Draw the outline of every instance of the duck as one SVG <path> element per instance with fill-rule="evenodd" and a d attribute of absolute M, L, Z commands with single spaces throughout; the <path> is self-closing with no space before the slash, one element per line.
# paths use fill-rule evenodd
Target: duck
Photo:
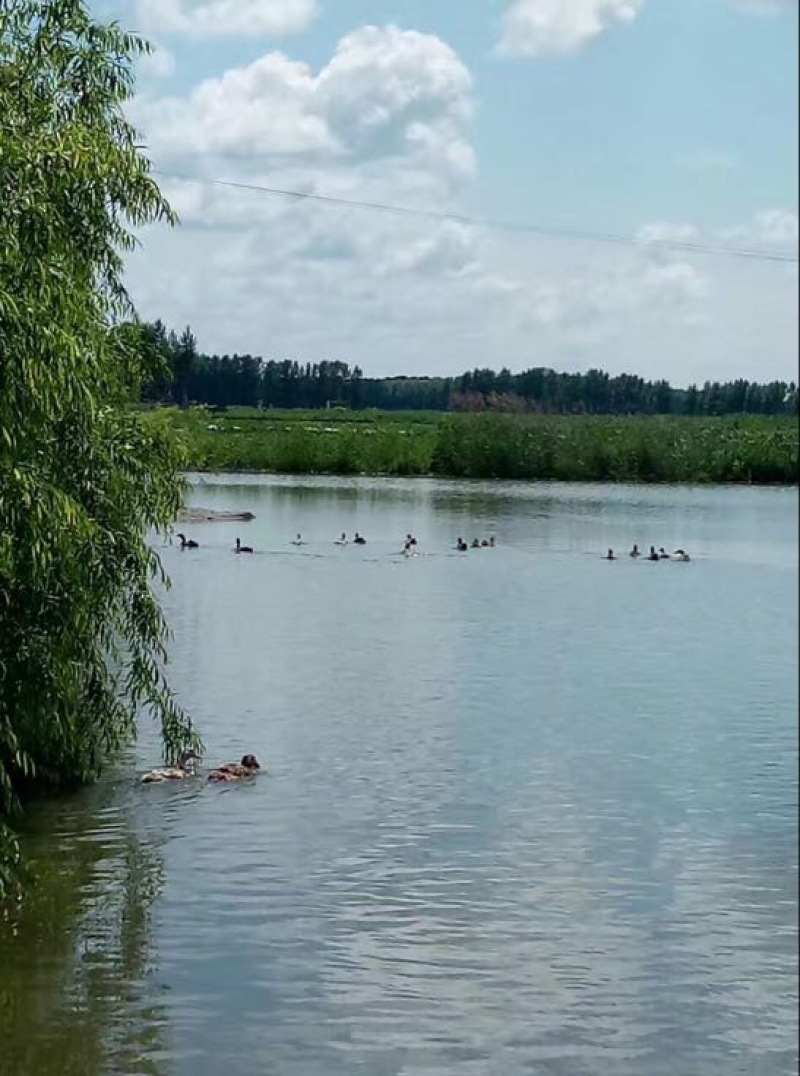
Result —
<path fill-rule="evenodd" d="M 674 556 L 681 562 L 689 562 L 691 559 L 689 555 L 685 550 L 681 549 L 674 550 Z"/>
<path fill-rule="evenodd" d="M 305 544 L 300 533 L 298 533 L 295 539 L 291 541 L 293 545 L 298 546 Z"/>
<path fill-rule="evenodd" d="M 189 548 L 190 549 L 195 549 L 199 547 L 199 543 L 191 538 L 187 540 L 186 536 L 182 533 L 178 533 L 177 537 L 181 539 L 181 544 L 180 548 L 183 549 Z"/>
<path fill-rule="evenodd" d="M 347 538 L 345 533 L 342 533 L 340 539 L 335 540 L 334 544 L 341 545 L 339 546 L 344 546 L 348 544 Z"/>
<path fill-rule="evenodd" d="M 638 546 L 638 544 L 634 544 L 629 554 L 630 557 L 635 559 L 640 557 L 640 552 Z"/>
<path fill-rule="evenodd" d="M 605 558 L 610 561 L 618 559 L 614 553 L 613 549 L 609 548 Z"/>
<path fill-rule="evenodd" d="M 252 547 L 248 546 L 242 545 L 240 540 L 237 536 L 236 542 L 236 546 L 234 550 L 235 553 L 248 553 L 252 554 L 254 551 Z"/>
<path fill-rule="evenodd" d="M 362 545 L 366 545 L 366 539 L 357 532 L 356 533 L 354 539 L 354 544 Z"/>
<path fill-rule="evenodd" d="M 658 553 L 659 559 L 670 559 L 670 555 L 667 553 L 663 547 L 660 547 Z"/>
<path fill-rule="evenodd" d="M 192 763 L 201 761 L 201 756 L 193 750 L 183 752 L 179 757 L 175 767 L 166 767 L 154 769 L 144 774 L 141 778 L 141 783 L 160 783 L 172 780 L 179 780 L 197 775 Z"/>
<path fill-rule="evenodd" d="M 466 542 L 462 538 L 458 538 L 457 543 L 455 549 L 460 552 L 468 551 L 468 546 Z"/>
<path fill-rule="evenodd" d="M 251 754 L 245 754 L 239 763 L 226 763 L 211 771 L 208 776 L 208 780 L 214 782 L 227 782 L 250 776 L 254 776 L 262 769 L 255 755 Z"/>

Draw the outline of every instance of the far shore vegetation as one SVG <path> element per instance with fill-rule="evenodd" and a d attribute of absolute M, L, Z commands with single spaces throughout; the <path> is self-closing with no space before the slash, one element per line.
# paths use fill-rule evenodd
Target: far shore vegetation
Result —
<path fill-rule="evenodd" d="M 289 360 L 266 360 L 250 354 L 219 355 L 201 353 L 190 327 L 178 335 L 158 321 L 135 326 L 143 354 L 158 373 L 143 385 L 138 404 L 159 427 L 179 430 L 190 468 L 201 471 L 244 471 L 307 474 L 432 475 L 472 478 L 579 481 L 794 484 L 798 481 L 798 391 L 795 382 L 712 382 L 680 388 L 628 374 L 612 376 L 599 370 L 568 374 L 537 366 L 517 374 L 480 368 L 453 378 L 404 377 L 366 378 L 358 367 L 332 360 L 304 364 Z"/>
<path fill-rule="evenodd" d="M 350 411 L 339 407 L 326 410 L 215 409 L 196 407 L 156 407 L 149 418 L 157 427 L 170 426 L 179 432 L 189 469 L 200 471 L 242 471 L 303 474 L 412 476 L 416 475 L 529 480 L 689 483 L 797 484 L 798 478 L 798 424 L 796 418 L 753 416 L 697 417 L 647 416 L 514 415 L 493 413 L 447 414 L 425 411 L 410 412 Z"/>

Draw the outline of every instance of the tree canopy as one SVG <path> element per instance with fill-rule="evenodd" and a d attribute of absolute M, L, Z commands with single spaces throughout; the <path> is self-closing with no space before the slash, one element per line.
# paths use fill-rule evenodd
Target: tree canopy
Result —
<path fill-rule="evenodd" d="M 652 381 L 630 374 L 611 375 L 598 369 L 569 373 L 538 366 L 515 374 L 508 369 L 475 369 L 454 377 L 399 376 L 380 378 L 366 378 L 360 368 L 337 359 L 303 363 L 288 359 L 265 359 L 251 354 L 216 355 L 201 352 L 189 327 L 179 336 L 159 321 L 142 327 L 148 346 L 162 357 L 161 373 L 143 386 L 143 400 L 159 403 L 292 408 L 322 408 L 334 403 L 354 409 L 525 412 L 552 414 L 642 415 L 665 414 L 710 416 L 728 414 L 797 415 L 798 403 L 797 385 L 780 381 L 761 384 L 743 379 L 677 388 L 664 379 Z"/>
<path fill-rule="evenodd" d="M 105 760 L 133 736 L 137 717 L 148 710 L 161 722 L 167 758 L 196 739 L 190 722 L 173 698 L 164 676 L 166 629 L 155 588 L 166 581 L 147 533 L 168 529 L 181 502 L 180 452 L 167 427 L 130 411 L 129 400 L 157 375 L 158 353 L 140 348 L 140 336 L 126 324 L 134 316 L 123 283 L 123 257 L 135 245 L 134 228 L 172 218 L 122 109 L 132 90 L 134 62 L 148 45 L 114 25 L 94 21 L 84 0 L 0 0 L 0 525 L 0 898 L 18 854 L 9 823 L 18 805 L 33 791 L 63 788 L 95 778 Z"/>

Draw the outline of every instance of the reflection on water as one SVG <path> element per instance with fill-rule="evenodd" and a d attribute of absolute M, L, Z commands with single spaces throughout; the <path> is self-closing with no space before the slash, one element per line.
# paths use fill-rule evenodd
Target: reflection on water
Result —
<path fill-rule="evenodd" d="M 162 1075 L 172 1070 L 158 1060 L 168 1058 L 165 1010 L 151 990 L 150 915 L 163 881 L 163 865 L 157 839 L 135 818 L 126 778 L 122 786 L 112 781 L 68 799 L 34 810 L 25 841 L 30 893 L 21 908 L 11 910 L 0 926 L 0 1041 L 4 1070 L 17 1076 L 40 1076 L 51 1073 L 91 1076 L 105 1072 Z"/>
<path fill-rule="evenodd" d="M 2 936 L 0 1043 L 14 1073 L 56 1076 L 68 1072 L 311 1076 L 476 1074 L 777 1076 L 797 1069 L 796 491 L 609 488 L 249 477 L 205 480 L 192 499 L 213 508 L 253 508 L 255 522 L 194 525 L 199 550 L 162 549 L 174 586 L 165 601 L 173 625 L 173 685 L 204 730 L 210 765 L 254 750 L 270 772 L 240 786 L 213 787 L 202 781 L 141 788 L 128 770 L 99 788 L 35 815 L 28 849 L 44 875 L 14 937 Z M 604 563 L 600 553 L 633 543 L 689 547 L 692 564 Z M 456 535 L 497 534 L 498 548 L 457 555 L 450 550 Z M 137 749 L 137 766 L 153 765 L 158 745 L 148 729 Z M 342 530 L 367 534 L 365 548 L 332 544 Z M 408 530 L 420 538 L 419 558 L 397 556 Z M 260 553 L 239 559 L 231 552 L 237 533 Z M 290 547 L 299 530 L 310 545 Z"/>

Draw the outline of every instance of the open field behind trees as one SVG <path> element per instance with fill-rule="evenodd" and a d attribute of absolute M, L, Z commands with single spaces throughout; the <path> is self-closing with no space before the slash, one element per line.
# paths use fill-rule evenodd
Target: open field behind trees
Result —
<path fill-rule="evenodd" d="M 155 408 L 150 421 L 170 424 L 182 435 L 190 468 L 200 471 L 259 471 L 280 473 L 422 475 L 533 480 L 791 484 L 798 482 L 798 422 L 792 418 L 747 416 L 713 418 L 657 417 L 611 417 L 474 414 L 329 410 L 322 411 L 190 408 Z"/>

